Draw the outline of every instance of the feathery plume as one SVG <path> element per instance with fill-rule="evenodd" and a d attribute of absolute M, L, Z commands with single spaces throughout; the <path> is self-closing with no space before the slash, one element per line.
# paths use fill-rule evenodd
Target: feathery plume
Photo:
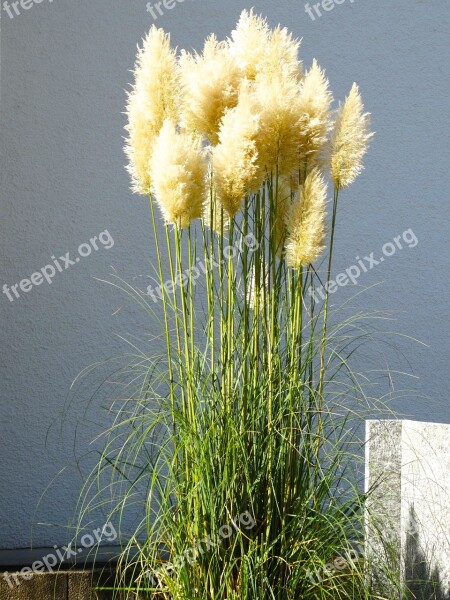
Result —
<path fill-rule="evenodd" d="M 298 122 L 301 115 L 300 111 L 299 96 L 301 76 L 301 66 L 298 60 L 299 41 L 294 39 L 287 29 L 279 26 L 273 30 L 269 30 L 264 51 L 255 65 L 255 76 L 252 88 L 255 104 L 255 109 L 259 113 L 260 121 L 260 129 L 256 141 L 259 158 L 259 167 L 268 175 L 278 169 L 279 176 L 288 176 L 294 171 L 298 170 L 299 160 L 299 131 Z"/>
<path fill-rule="evenodd" d="M 260 128 L 258 114 L 255 108 L 252 96 L 247 86 L 243 86 L 240 94 L 238 105 L 226 113 L 222 120 L 219 135 L 219 143 L 212 151 L 212 165 L 215 188 L 220 202 L 231 218 L 240 210 L 242 199 L 249 193 L 258 188 L 264 176 L 263 172 L 258 168 L 258 155 L 255 140 Z"/>
<path fill-rule="evenodd" d="M 242 72 L 243 76 L 250 80 L 254 80 L 259 71 L 266 55 L 270 32 L 266 20 L 260 16 L 256 16 L 252 8 L 250 11 L 244 10 L 241 15 L 235 30 L 232 31 L 231 35 L 230 50 Z"/>
<path fill-rule="evenodd" d="M 299 161 L 299 130 L 298 123 L 301 115 L 299 104 L 299 86 L 296 80 L 291 78 L 274 77 L 269 85 L 261 80 L 257 81 L 253 92 L 260 121 L 260 128 L 256 141 L 259 168 L 269 175 L 277 169 L 280 177 L 287 177 L 293 172 L 298 171 Z"/>
<path fill-rule="evenodd" d="M 312 66 L 306 73 L 301 83 L 300 92 L 300 108 L 301 116 L 299 122 L 300 159 L 303 163 L 307 162 L 309 167 L 313 166 L 316 158 L 321 148 L 326 141 L 328 132 L 330 128 L 330 109 L 333 98 L 329 88 L 329 81 L 315 59 L 314 60 Z"/>
<path fill-rule="evenodd" d="M 369 131 L 370 125 L 370 113 L 364 113 L 364 107 L 357 84 L 354 83 L 348 96 L 339 110 L 331 143 L 331 176 L 337 188 L 343 188 L 351 185 L 363 169 L 362 160 L 367 151 L 369 140 L 374 134 Z"/>
<path fill-rule="evenodd" d="M 314 169 L 308 175 L 303 186 L 300 187 L 298 200 L 293 204 L 289 218 L 289 232 L 286 244 L 286 260 L 288 265 L 297 269 L 304 265 L 308 265 L 316 260 L 324 250 L 326 207 L 327 187 L 322 176 L 318 170 Z"/>
<path fill-rule="evenodd" d="M 294 39 L 287 29 L 277 26 L 274 30 L 270 31 L 264 53 L 260 59 L 260 63 L 256 65 L 256 79 L 262 77 L 269 86 L 273 77 L 278 77 L 300 81 L 302 73 L 302 66 L 298 59 L 298 55 L 300 44 L 300 40 Z"/>
<path fill-rule="evenodd" d="M 239 66 L 232 56 L 227 42 L 218 42 L 215 36 L 211 35 L 206 41 L 201 55 L 182 52 L 179 62 L 184 101 L 184 110 L 182 116 L 183 125 L 194 132 L 206 135 L 214 146 L 218 141 L 218 132 L 221 119 L 227 110 L 237 105 L 241 73 Z"/>
<path fill-rule="evenodd" d="M 133 191 L 144 194 L 150 193 L 151 187 L 149 168 L 149 162 L 155 140 L 166 118 L 176 119 L 179 111 L 179 81 L 175 51 L 170 46 L 170 36 L 153 25 L 138 52 L 135 69 L 135 84 L 128 98 L 126 113 L 128 117 L 128 123 L 126 127 L 128 134 L 125 147 L 125 152 L 129 160 L 127 168 L 131 176 Z"/>
<path fill-rule="evenodd" d="M 201 217 L 203 210 L 203 201 L 205 193 L 206 163 L 200 137 L 191 134 L 178 132 L 173 120 L 167 119 L 164 123 L 159 135 L 154 143 L 154 151 L 150 160 L 150 169 L 153 191 L 166 221 L 180 227 L 186 227 L 193 219 Z"/>

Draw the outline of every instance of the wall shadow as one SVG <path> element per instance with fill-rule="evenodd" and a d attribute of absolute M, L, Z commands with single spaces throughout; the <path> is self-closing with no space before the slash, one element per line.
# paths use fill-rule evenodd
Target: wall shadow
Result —
<path fill-rule="evenodd" d="M 404 569 L 408 600 L 450 600 L 450 591 L 445 592 L 439 571 L 437 567 L 432 568 L 424 552 L 417 532 L 407 533 Z M 410 508 L 410 523 L 416 523 L 417 519 L 415 514 L 414 507 Z"/>

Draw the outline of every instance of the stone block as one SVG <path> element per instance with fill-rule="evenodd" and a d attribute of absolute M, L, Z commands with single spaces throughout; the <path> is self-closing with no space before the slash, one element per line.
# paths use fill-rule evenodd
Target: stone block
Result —
<path fill-rule="evenodd" d="M 417 597 L 432 598 L 438 600 L 450 598 L 450 425 L 396 420 L 367 421 L 366 430 L 366 491 L 371 491 L 367 505 L 366 525 L 367 551 L 374 566 L 374 576 L 387 585 L 383 565 L 389 564 L 390 568 L 398 572 L 399 580 L 407 584 L 411 592 Z"/>

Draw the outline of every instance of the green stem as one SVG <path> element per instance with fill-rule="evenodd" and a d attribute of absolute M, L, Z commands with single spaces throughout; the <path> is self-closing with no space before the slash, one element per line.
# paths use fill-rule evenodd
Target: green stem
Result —
<path fill-rule="evenodd" d="M 322 397 L 324 384 L 325 370 L 325 356 L 327 337 L 328 314 L 329 310 L 329 295 L 328 286 L 331 276 L 332 259 L 333 255 L 334 240 L 338 201 L 339 189 L 335 187 L 334 191 L 333 206 L 332 220 L 331 235 L 329 256 L 327 273 L 326 294 L 324 305 L 324 311 L 323 330 L 320 357 L 320 368 L 319 391 L 319 400 L 322 406 Z"/>
<path fill-rule="evenodd" d="M 169 386 L 170 395 L 173 411 L 175 407 L 174 378 L 170 332 L 169 317 L 167 307 L 166 289 L 164 283 L 164 279 L 162 265 L 161 252 L 158 235 L 153 198 L 151 195 L 149 197 L 155 243 L 157 258 L 158 270 L 162 294 L 166 343 L 168 364 L 169 376 L 170 381 Z"/>

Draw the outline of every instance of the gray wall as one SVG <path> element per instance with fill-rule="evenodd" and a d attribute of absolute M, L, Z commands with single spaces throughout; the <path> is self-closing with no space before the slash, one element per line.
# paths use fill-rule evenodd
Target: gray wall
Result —
<path fill-rule="evenodd" d="M 115 243 L 109 250 L 102 246 L 77 264 L 11 302 L 0 293 L 1 337 L 0 422 L 1 465 L 0 482 L 0 548 L 18 548 L 33 545 L 50 546 L 67 542 L 66 526 L 81 484 L 74 457 L 73 438 L 78 423 L 78 453 L 89 450 L 88 441 L 109 422 L 98 401 L 88 411 L 89 385 L 75 398 L 67 399 L 71 382 L 85 366 L 128 350 L 120 336 L 138 335 L 145 340 L 153 329 L 136 306 L 98 279 L 108 278 L 112 271 L 141 286 L 154 260 L 148 200 L 131 194 L 122 151 L 125 94 L 137 44 L 153 21 L 142 0 L 44 0 L 12 18 L 2 10 L 1 37 L 1 150 L 0 286 L 18 283 L 68 251 L 74 259 L 78 246 L 107 229 Z M 356 256 L 379 255 L 383 244 L 411 227 L 418 240 L 417 247 L 403 249 L 358 279 L 358 288 L 341 288 L 332 299 L 338 305 L 366 287 L 378 284 L 351 301 L 355 309 L 386 308 L 398 311 L 397 322 L 384 326 L 422 340 L 428 347 L 398 339 L 398 351 L 388 351 L 391 369 L 415 373 L 417 379 L 394 375 L 397 390 L 408 389 L 412 392 L 392 406 L 415 419 L 449 422 L 449 226 L 450 204 L 448 194 L 448 43 L 450 12 L 448 0 L 346 0 L 314 21 L 306 14 L 304 0 L 185 0 L 156 21 L 172 34 L 174 45 L 199 49 L 205 36 L 214 30 L 221 37 L 229 33 L 243 8 L 254 6 L 275 24 L 281 22 L 303 38 L 302 58 L 307 66 L 315 56 L 326 69 L 336 98 L 342 99 L 354 80 L 359 83 L 377 134 L 368 157 L 365 173 L 342 198 L 335 272 L 354 264 Z"/>

